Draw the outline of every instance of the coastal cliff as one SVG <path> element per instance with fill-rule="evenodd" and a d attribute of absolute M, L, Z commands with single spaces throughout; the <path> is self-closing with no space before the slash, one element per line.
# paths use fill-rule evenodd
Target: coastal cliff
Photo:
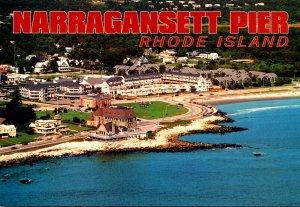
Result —
<path fill-rule="evenodd" d="M 52 157 L 71 156 L 77 156 L 86 154 L 99 152 L 101 153 L 124 152 L 143 151 L 162 152 L 189 151 L 201 149 L 229 148 L 227 147 L 236 148 L 241 147 L 241 145 L 224 143 L 218 144 L 209 144 L 197 142 L 198 143 L 179 140 L 178 137 L 189 134 L 200 133 L 222 133 L 247 130 L 243 128 L 226 126 L 217 125 L 221 122 L 232 122 L 232 120 L 228 118 L 223 114 L 218 114 L 218 115 L 192 121 L 184 125 L 180 125 L 169 128 L 167 127 L 157 131 L 153 137 L 148 139 L 129 139 L 112 142 L 92 141 L 77 141 L 69 142 L 49 147 L 28 152 L 24 152 L 0 156 L 0 166 L 8 166 L 14 164 L 29 163 L 38 160 Z"/>

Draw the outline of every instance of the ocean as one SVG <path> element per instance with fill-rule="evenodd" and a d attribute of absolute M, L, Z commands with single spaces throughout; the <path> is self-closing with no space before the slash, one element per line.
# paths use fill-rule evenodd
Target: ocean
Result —
<path fill-rule="evenodd" d="M 225 134 L 194 134 L 181 137 L 181 139 L 198 142 L 217 143 L 234 143 L 243 145 L 243 148 L 235 149 L 199 150 L 191 152 L 157 153 L 144 152 L 116 154 L 97 154 L 90 156 L 84 156 L 64 158 L 54 158 L 33 163 L 33 165 L 23 165 L 0 169 L 0 205 L 18 206 L 25 205 L 35 206 L 42 205 L 103 205 L 120 205 L 145 206 L 158 205 L 229 206 L 300 206 L 300 99 L 290 99 L 286 100 L 273 100 L 228 104 L 218 106 L 237 122 L 231 123 L 226 123 L 226 125 L 245 127 L 250 130 Z M 18 181 L 25 178 L 34 180 L 29 184 L 23 184 Z M 262 152 L 265 156 L 257 157 L 253 156 L 253 152 Z"/>

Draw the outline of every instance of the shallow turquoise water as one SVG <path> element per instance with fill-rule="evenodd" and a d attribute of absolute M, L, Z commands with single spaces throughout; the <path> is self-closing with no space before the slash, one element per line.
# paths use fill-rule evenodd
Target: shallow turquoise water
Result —
<path fill-rule="evenodd" d="M 187 152 L 165 153 L 135 153 L 85 156 L 68 158 L 59 158 L 36 162 L 33 166 L 26 165 L 0 169 L 0 175 L 7 182 L 0 182 L 0 205 L 157 205 L 197 205 L 230 206 L 234 205 L 243 206 L 263 205 L 274 206 L 293 205 L 300 206 L 300 99 L 291 99 L 289 100 L 282 100 L 251 102 L 222 105 L 219 108 L 227 112 L 237 122 L 229 124 L 249 128 L 248 131 L 239 132 L 222 135 L 216 134 L 198 134 L 181 137 L 186 140 L 216 143 L 224 142 L 241 144 L 247 147 L 240 149 L 229 149 Z M 19 180 L 24 178 L 34 179 L 32 183 L 28 185 L 21 184 Z M 255 151 L 266 153 L 264 157 L 255 157 L 251 154 Z"/>

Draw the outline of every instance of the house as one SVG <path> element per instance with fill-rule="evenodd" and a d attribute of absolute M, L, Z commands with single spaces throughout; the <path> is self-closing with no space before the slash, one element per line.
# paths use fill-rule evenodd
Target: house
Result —
<path fill-rule="evenodd" d="M 165 57 L 174 56 L 178 53 L 173 49 L 169 49 L 161 52 L 160 51 L 159 58 L 162 59 Z"/>
<path fill-rule="evenodd" d="M 255 3 L 255 6 L 265 6 L 265 4 L 261 2 L 257 3 Z"/>
<path fill-rule="evenodd" d="M 183 68 L 180 70 L 166 71 L 163 75 L 162 77 L 164 82 L 182 83 L 190 83 L 197 84 L 199 79 L 201 75 L 197 72 L 195 68 Z"/>
<path fill-rule="evenodd" d="M 230 77 L 216 77 L 212 79 L 212 83 L 213 85 L 222 86 L 229 87 L 227 86 L 232 85 L 234 84 L 234 80 Z"/>
<path fill-rule="evenodd" d="M 151 56 L 153 52 L 152 49 L 153 48 L 145 48 L 144 51 L 144 56 Z"/>
<path fill-rule="evenodd" d="M 178 63 L 187 63 L 189 59 L 188 57 L 178 57 L 177 60 Z"/>
<path fill-rule="evenodd" d="M 116 65 L 114 68 L 116 72 L 115 74 L 131 75 L 136 74 L 142 74 L 146 73 L 159 72 L 160 64 L 145 64 L 139 65 L 135 64 L 131 66 Z"/>
<path fill-rule="evenodd" d="M 189 57 L 194 57 L 198 55 L 199 53 L 199 52 L 195 50 L 191 52 L 186 52 L 186 55 Z"/>
<path fill-rule="evenodd" d="M 201 8 L 201 5 L 199 4 L 193 4 L 192 7 L 193 5 L 193 9 Z"/>
<path fill-rule="evenodd" d="M 139 75 L 124 76 L 124 84 L 126 87 L 126 89 L 131 88 L 136 88 L 141 86 L 148 85 L 157 84 L 162 82 L 162 77 L 160 73 L 147 73 Z"/>
<path fill-rule="evenodd" d="M 73 51 L 74 50 L 74 46 L 72 47 L 65 47 L 66 52 L 69 53 Z"/>
<path fill-rule="evenodd" d="M 172 56 L 165 56 L 161 59 L 163 59 L 163 63 L 167 64 L 172 63 L 170 64 L 175 63 L 175 58 Z"/>
<path fill-rule="evenodd" d="M 212 83 L 210 79 L 207 79 L 201 76 L 200 76 L 198 80 L 197 85 L 194 87 L 196 87 L 196 91 L 201 91 L 199 92 L 206 91 L 210 91 L 208 90 L 212 87 Z"/>
<path fill-rule="evenodd" d="M 148 64 L 149 62 L 147 58 L 143 56 L 141 57 L 137 60 L 137 65 L 141 66 L 143 64 Z"/>
<path fill-rule="evenodd" d="M 90 77 L 86 77 L 79 83 L 84 86 L 85 86 L 85 88 L 89 89 L 93 88 L 94 89 L 101 88 L 102 84 L 108 79 L 106 78 L 102 78 L 104 77 L 98 78 Z"/>
<path fill-rule="evenodd" d="M 27 60 L 31 60 L 33 58 L 37 58 L 37 56 L 35 55 L 29 55 L 24 58 Z"/>
<path fill-rule="evenodd" d="M 261 81 L 269 81 L 273 83 L 275 82 L 278 77 L 275 73 L 268 73 L 257 71 L 249 71 L 250 77 L 254 79 L 256 81 L 260 80 Z"/>
<path fill-rule="evenodd" d="M 213 6 L 213 4 L 205 4 L 205 8 L 212 8 Z"/>
<path fill-rule="evenodd" d="M 7 74 L 7 82 L 9 83 L 16 84 L 29 81 L 30 75 L 26 74 Z"/>
<path fill-rule="evenodd" d="M 59 85 L 59 90 L 64 92 L 76 94 L 82 94 L 84 91 L 84 86 L 76 82 L 72 81 L 63 81 L 65 82 L 60 82 Z"/>
<path fill-rule="evenodd" d="M 46 61 L 42 62 L 37 62 L 34 68 L 34 73 L 45 73 L 47 70 L 47 68 L 49 61 Z"/>
<path fill-rule="evenodd" d="M 208 54 L 206 53 L 201 53 L 195 57 L 203 58 L 207 59 L 208 58 Z"/>
<path fill-rule="evenodd" d="M 31 123 L 29 126 L 29 127 L 34 129 L 35 133 L 42 135 L 47 135 L 56 134 L 69 131 L 69 129 L 67 126 L 63 125 L 61 125 L 61 119 L 59 115 L 56 115 L 53 120 L 36 120 L 35 123 Z"/>
<path fill-rule="evenodd" d="M 121 76 L 115 76 L 110 78 L 109 78 L 102 83 L 100 87 L 101 88 L 101 92 L 108 95 L 116 95 L 118 90 L 119 90 L 125 87 L 123 84 L 124 82 L 124 78 Z"/>
<path fill-rule="evenodd" d="M 93 112 L 92 116 L 88 119 L 87 124 L 88 126 L 99 127 L 100 125 L 104 125 L 110 123 L 114 125 L 116 127 L 121 131 L 126 131 L 130 128 L 135 128 L 137 127 L 137 123 L 136 116 L 132 108 L 125 107 L 121 106 L 111 106 L 111 104 L 110 99 L 105 100 L 105 99 L 100 102 L 103 103 L 107 103 L 105 104 L 101 104 L 98 109 L 94 112 Z"/>
<path fill-rule="evenodd" d="M 207 59 L 212 60 L 216 60 L 220 58 L 221 57 L 217 54 L 219 53 L 210 53 L 209 55 L 208 53 Z"/>
<path fill-rule="evenodd" d="M 233 4 L 225 4 L 226 7 L 230 8 L 236 6 Z"/>
<path fill-rule="evenodd" d="M 63 81 L 65 82 L 61 82 L 57 85 L 59 85 L 59 92 L 58 90 L 57 95 L 58 97 L 67 98 L 80 98 L 80 96 L 85 94 L 85 90 L 84 86 L 76 82 L 72 81 Z"/>
<path fill-rule="evenodd" d="M 15 125 L 5 125 L 1 124 L 0 127 L 0 137 L 3 138 L 12 137 L 16 137 L 16 129 Z"/>
<path fill-rule="evenodd" d="M 20 87 L 20 94 L 22 97 L 27 98 L 31 100 L 35 100 L 44 101 L 48 99 L 49 98 L 56 96 L 56 94 L 59 88 L 59 85 L 55 83 L 36 83 L 34 84 L 30 84 L 23 86 Z"/>
<path fill-rule="evenodd" d="M 61 72 L 70 72 L 71 70 L 71 69 L 68 62 L 66 58 L 60 58 L 57 62 L 56 60 L 58 67 L 58 71 Z"/>

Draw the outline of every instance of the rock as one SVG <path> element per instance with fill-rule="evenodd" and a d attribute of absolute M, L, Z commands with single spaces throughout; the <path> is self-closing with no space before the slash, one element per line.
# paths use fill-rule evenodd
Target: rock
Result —
<path fill-rule="evenodd" d="M 19 183 L 25 184 L 29 184 L 33 181 L 30 179 L 24 179 L 19 181 L 21 182 Z"/>

